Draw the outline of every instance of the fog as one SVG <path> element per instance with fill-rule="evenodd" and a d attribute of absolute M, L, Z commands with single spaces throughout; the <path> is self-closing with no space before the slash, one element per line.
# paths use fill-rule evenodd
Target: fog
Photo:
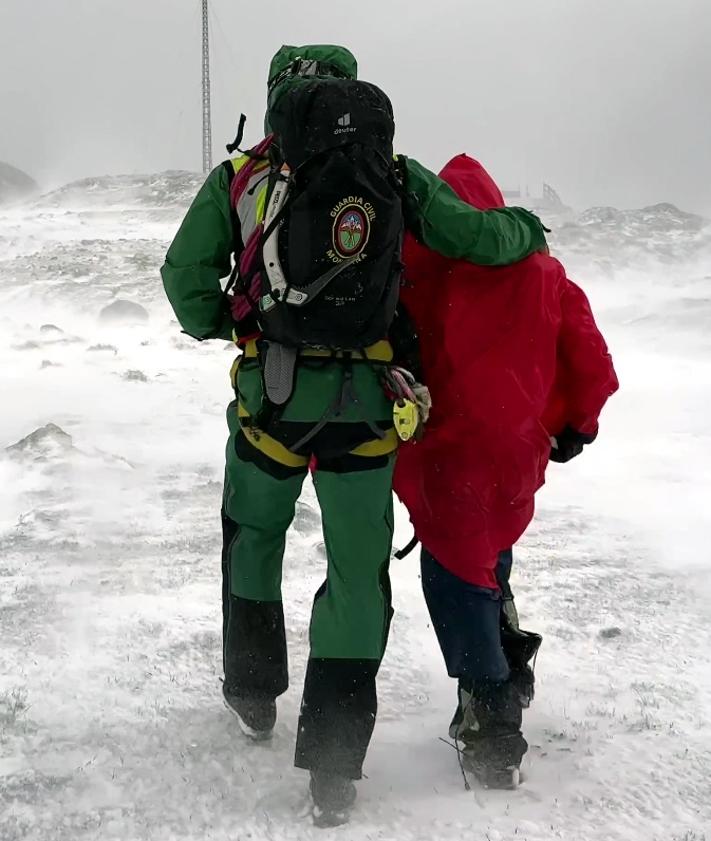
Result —
<path fill-rule="evenodd" d="M 523 627 L 543 634 L 534 704 L 525 713 L 524 783 L 517 792 L 470 787 L 446 733 L 455 701 L 422 595 L 417 553 L 391 563 L 395 614 L 378 687 L 378 720 L 350 826 L 336 835 L 312 826 L 307 774 L 292 767 L 314 592 L 323 579 L 327 556 L 315 489 L 308 480 L 287 541 L 284 598 L 291 677 L 271 743 L 247 741 L 222 703 L 221 507 L 229 379 L 236 348 L 225 342 L 196 342 L 180 333 L 157 270 L 203 176 L 159 170 L 201 168 L 200 0 L 0 0 L 0 160 L 25 169 L 48 189 L 84 175 L 130 173 L 66 187 L 0 209 L 0 792 L 0 841 L 373 841 L 451 841 L 455 838 L 527 841 L 710 841 L 711 673 L 711 559 L 708 501 L 711 496 L 711 225 L 671 208 L 551 214 L 551 246 L 571 277 L 584 284 L 622 384 L 603 413 L 599 439 L 569 465 L 550 465 L 531 528 L 515 549 L 514 588 Z M 503 186 L 538 192 L 544 180 L 577 210 L 596 203 L 633 208 L 664 201 L 711 216 L 710 0 L 438 0 L 364 0 L 348 5 L 318 0 L 264 5 L 211 0 L 215 160 L 219 161 L 243 111 L 250 116 L 246 143 L 260 139 L 269 58 L 282 43 L 341 42 L 354 49 L 364 77 L 381 85 L 395 102 L 399 149 L 435 168 L 460 150 L 480 158 Z M 406 511 L 396 506 L 394 546 L 405 546 L 412 534 Z"/>
<path fill-rule="evenodd" d="M 688 210 L 711 212 L 711 111 L 709 107 L 711 8 L 705 0 L 546 0 L 535 4 L 521 0 L 485 4 L 466 0 L 440 0 L 436 3 L 363 0 L 349 6 L 318 0 L 296 3 L 274 0 L 268 6 L 212 0 L 214 154 L 217 162 L 242 110 L 250 117 L 247 140 L 257 140 L 263 115 L 266 71 L 271 54 L 283 43 L 338 42 L 349 46 L 359 59 L 361 76 L 380 84 L 394 100 L 400 150 L 435 168 L 461 150 L 481 158 L 505 186 L 539 193 L 542 180 L 554 185 L 567 202 L 578 207 L 594 204 L 633 206 L 668 200 Z M 49 186 L 81 175 L 200 167 L 200 0 L 3 0 L 0 9 L 0 158 L 26 170 Z"/>

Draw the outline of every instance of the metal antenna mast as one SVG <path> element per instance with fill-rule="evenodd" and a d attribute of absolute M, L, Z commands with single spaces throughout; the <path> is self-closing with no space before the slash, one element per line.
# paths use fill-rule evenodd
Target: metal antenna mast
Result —
<path fill-rule="evenodd" d="M 211 117 L 210 70 L 209 27 L 208 0 L 202 0 L 202 125 L 202 151 L 203 173 L 209 173 L 212 168 L 212 140 Z"/>

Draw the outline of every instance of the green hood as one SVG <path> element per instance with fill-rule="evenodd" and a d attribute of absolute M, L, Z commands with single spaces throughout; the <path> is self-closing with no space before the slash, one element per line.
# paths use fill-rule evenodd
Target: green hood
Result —
<path fill-rule="evenodd" d="M 294 61 L 298 59 L 315 60 L 331 66 L 340 74 L 352 79 L 357 79 L 357 62 L 354 56 L 347 48 L 336 45 L 314 45 L 296 46 L 284 45 L 277 52 L 271 61 L 268 78 L 269 85 L 281 74 L 289 68 Z M 269 134 L 269 111 L 278 97 L 293 84 L 298 81 L 299 77 L 287 77 L 268 93 L 267 114 L 265 118 L 265 132 Z"/>

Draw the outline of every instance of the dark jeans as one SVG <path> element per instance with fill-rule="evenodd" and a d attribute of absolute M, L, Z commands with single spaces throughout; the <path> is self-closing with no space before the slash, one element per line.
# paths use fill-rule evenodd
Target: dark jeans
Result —
<path fill-rule="evenodd" d="M 502 592 L 471 585 L 448 571 L 423 547 L 421 560 L 422 582 L 425 598 L 449 675 L 470 686 L 475 682 L 497 683 L 507 680 L 511 672 L 501 643 L 501 622 L 502 596 L 510 597 L 508 581 L 512 560 L 511 549 L 501 553 L 497 575 L 501 581 Z"/>
<path fill-rule="evenodd" d="M 513 599 L 513 594 L 509 583 L 513 560 L 513 550 L 510 548 L 499 552 L 496 574 L 498 583 L 504 599 Z"/>

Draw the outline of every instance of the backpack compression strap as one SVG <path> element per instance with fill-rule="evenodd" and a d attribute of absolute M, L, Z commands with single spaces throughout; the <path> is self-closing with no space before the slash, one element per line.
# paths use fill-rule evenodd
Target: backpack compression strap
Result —
<path fill-rule="evenodd" d="M 346 79 L 351 78 L 348 74 L 344 72 L 334 64 L 313 59 L 296 58 L 289 66 L 282 71 L 271 78 L 268 82 L 268 94 L 271 94 L 277 86 L 287 79 L 296 76 L 304 77 L 313 76 L 322 76 Z"/>
<path fill-rule="evenodd" d="M 278 242 L 279 226 L 287 210 L 292 176 L 288 165 L 283 164 L 276 179 L 265 218 L 263 240 L 263 260 L 271 291 L 262 299 L 261 307 L 264 312 L 269 312 L 280 301 L 299 307 L 309 302 L 319 294 L 345 269 L 360 258 L 360 254 L 356 254 L 342 261 L 314 280 L 307 286 L 298 290 L 290 288 L 282 267 L 278 251 Z"/>

